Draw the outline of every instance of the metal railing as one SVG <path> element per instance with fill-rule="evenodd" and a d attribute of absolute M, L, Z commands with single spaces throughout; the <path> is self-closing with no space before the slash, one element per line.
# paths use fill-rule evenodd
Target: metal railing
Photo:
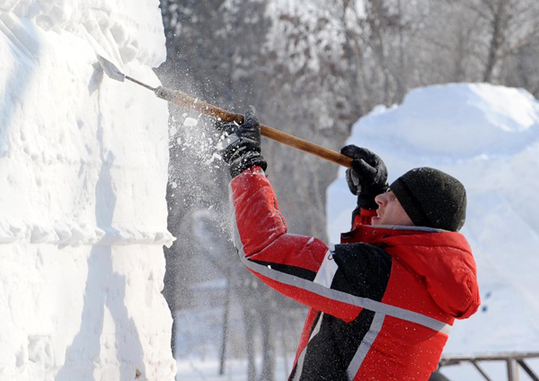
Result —
<path fill-rule="evenodd" d="M 521 369 L 534 381 L 539 381 L 539 377 L 538 373 L 533 371 L 525 361 L 526 360 L 535 358 L 539 358 L 539 352 L 502 352 L 498 353 L 491 353 L 476 355 L 452 355 L 442 356 L 442 357 L 439 363 L 439 370 L 445 366 L 455 365 L 463 363 L 470 363 L 481 375 L 486 381 L 492 381 L 485 371 L 480 365 L 481 362 L 497 361 L 506 363 L 508 381 L 519 381 L 519 369 Z"/>

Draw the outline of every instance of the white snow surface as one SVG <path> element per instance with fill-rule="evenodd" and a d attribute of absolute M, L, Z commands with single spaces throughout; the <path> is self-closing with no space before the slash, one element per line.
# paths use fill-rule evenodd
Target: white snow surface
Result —
<path fill-rule="evenodd" d="M 170 245 L 173 239 L 166 227 L 167 208 L 165 199 L 168 167 L 168 106 L 148 91 L 129 82 L 121 83 L 104 76 L 97 64 L 96 54 L 102 55 L 116 64 L 124 73 L 156 87 L 160 83 L 151 69 L 165 60 L 165 40 L 158 0 L 5 0 L 0 3 L 0 89 L 0 262 L 0 327 L 0 380 L 129 380 L 136 379 L 161 380 L 174 379 L 175 366 L 170 347 L 172 317 L 161 293 L 165 268 L 163 245 Z"/>
<path fill-rule="evenodd" d="M 468 190 L 467 220 L 461 231 L 469 240 L 476 259 L 482 303 L 479 311 L 469 319 L 456 321 L 443 354 L 478 354 L 514 351 L 539 351 L 539 300 L 535 293 L 539 288 L 539 206 L 537 169 L 539 165 L 539 102 L 525 90 L 482 84 L 449 84 L 412 90 L 400 105 L 389 108 L 379 106 L 357 122 L 347 143 L 369 148 L 383 158 L 388 168 L 390 183 L 411 168 L 425 166 L 438 168 L 460 179 Z M 356 199 L 349 192 L 342 169 L 337 180 L 328 188 L 328 233 L 332 242 L 339 242 L 339 233 L 349 230 L 351 213 Z"/>

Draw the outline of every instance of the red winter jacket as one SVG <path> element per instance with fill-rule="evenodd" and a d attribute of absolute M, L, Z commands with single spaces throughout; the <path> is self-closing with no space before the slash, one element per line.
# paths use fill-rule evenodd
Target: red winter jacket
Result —
<path fill-rule="evenodd" d="M 230 181 L 239 237 L 237 243 L 241 258 L 249 270 L 274 289 L 310 307 L 298 348 L 290 380 L 426 380 L 436 368 L 455 318 L 467 318 L 477 311 L 480 302 L 475 263 L 466 239 L 460 233 L 421 228 L 380 227 L 357 224 L 351 232 L 343 235 L 341 244 L 332 249 L 316 238 L 288 234 L 286 223 L 280 212 L 272 187 L 260 168 L 252 167 Z M 369 220 L 364 211 L 362 218 Z"/>

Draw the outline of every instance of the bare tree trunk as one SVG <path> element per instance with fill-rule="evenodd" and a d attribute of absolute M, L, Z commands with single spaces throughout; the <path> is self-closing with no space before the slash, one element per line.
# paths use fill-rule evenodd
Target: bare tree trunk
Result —
<path fill-rule="evenodd" d="M 255 347 L 254 344 L 255 330 L 254 319 L 250 311 L 252 309 L 248 304 L 243 306 L 243 310 L 245 330 L 245 334 L 247 355 L 248 364 L 247 369 L 247 381 L 255 381 L 256 379 Z"/>
<path fill-rule="evenodd" d="M 231 277 L 231 271 L 229 270 L 227 275 L 226 296 L 223 317 L 222 340 L 221 347 L 220 362 L 219 375 L 224 375 L 226 356 L 226 345 L 228 337 L 228 320 L 230 307 L 231 291 L 230 279 Z"/>
<path fill-rule="evenodd" d="M 492 34 L 489 46 L 489 50 L 485 69 L 483 77 L 483 82 L 492 82 L 494 68 L 499 57 L 500 50 L 504 41 L 504 26 L 507 15 L 506 16 L 507 5 L 508 7 L 507 0 L 498 0 L 496 4 L 492 4 L 491 10 L 493 11 L 493 17 L 491 25 L 492 29 Z"/>
<path fill-rule="evenodd" d="M 263 357 L 262 370 L 259 379 L 261 381 L 274 381 L 275 356 L 275 342 L 273 332 L 273 318 L 272 320 L 273 312 L 271 311 L 271 304 L 267 299 L 260 304 L 264 307 L 259 308 L 260 320 L 262 331 Z"/>
<path fill-rule="evenodd" d="M 384 0 L 369 0 L 367 4 L 368 10 L 367 20 L 371 31 L 370 44 L 372 49 L 383 79 L 382 83 L 383 93 L 383 102 L 388 104 L 392 102 L 391 83 L 390 78 L 391 78 L 386 49 L 386 42 L 384 34 L 384 28 L 386 28 L 389 21 L 386 14 L 387 10 Z"/>

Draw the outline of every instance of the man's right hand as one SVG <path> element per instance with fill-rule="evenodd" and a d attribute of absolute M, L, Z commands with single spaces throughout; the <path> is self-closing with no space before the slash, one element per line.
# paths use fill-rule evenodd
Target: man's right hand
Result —
<path fill-rule="evenodd" d="M 224 161 L 229 164 L 230 173 L 233 178 L 238 175 L 244 170 L 253 166 L 259 166 L 266 171 L 267 164 L 261 154 L 261 135 L 259 119 L 253 106 L 250 105 L 244 116 L 244 120 L 242 124 L 238 124 L 234 122 L 227 122 L 217 121 L 215 124 L 216 129 L 223 132 L 225 140 L 225 148 L 221 151 L 221 155 Z"/>
<path fill-rule="evenodd" d="M 346 171 L 346 178 L 350 191 L 354 194 L 358 196 L 358 205 L 364 209 L 376 209 L 377 205 L 374 199 L 377 195 L 386 192 L 388 188 L 387 179 L 387 169 L 382 159 L 370 150 L 353 145 L 349 145 L 341 148 L 341 153 L 346 156 L 351 157 L 353 160 L 351 164 L 352 168 Z"/>

